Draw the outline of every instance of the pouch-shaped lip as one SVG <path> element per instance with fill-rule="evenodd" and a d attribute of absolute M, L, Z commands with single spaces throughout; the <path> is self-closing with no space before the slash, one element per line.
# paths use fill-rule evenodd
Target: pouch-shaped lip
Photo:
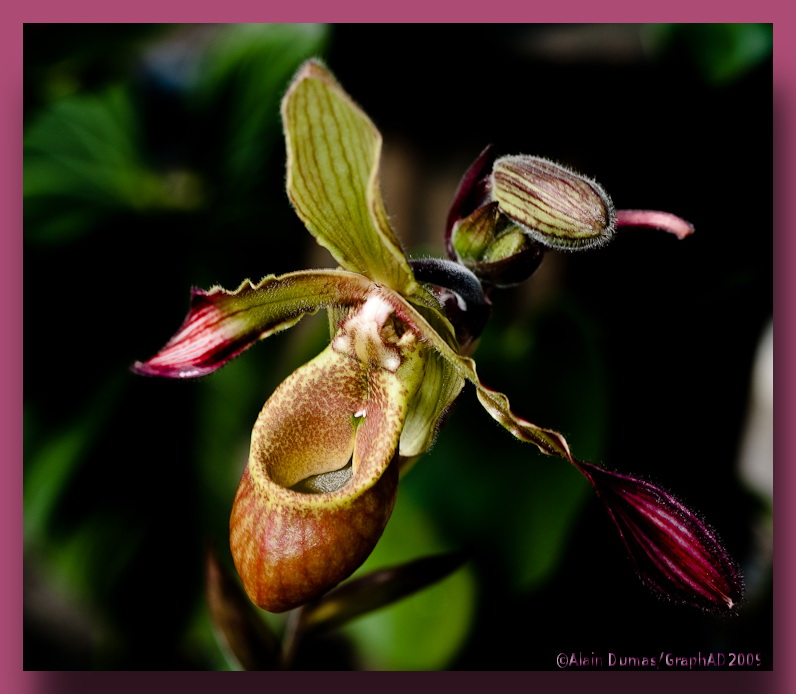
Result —
<path fill-rule="evenodd" d="M 282 612 L 299 606 L 319 596 L 346 578 L 357 569 L 372 551 L 389 519 L 395 502 L 398 480 L 398 465 L 390 465 L 374 485 L 359 493 L 347 495 L 341 490 L 331 495 L 291 493 L 301 497 L 303 504 L 280 503 L 256 487 L 252 480 L 248 466 L 245 470 L 234 501 L 230 523 L 230 544 L 235 565 L 251 600 L 260 607 L 271 612 Z M 323 496 L 336 496 L 336 502 L 318 503 Z"/>
<path fill-rule="evenodd" d="M 337 351 L 330 345 L 319 356 L 296 371 L 277 388 L 262 410 L 253 431 L 249 461 L 233 505 L 230 542 L 235 564 L 251 599 L 266 610 L 278 612 L 301 604 L 339 583 L 362 563 L 378 540 L 391 513 L 397 489 L 397 466 L 391 466 L 413 391 L 397 374 L 384 369 L 376 369 L 351 356 Z M 290 489 L 308 476 L 328 473 L 343 467 L 351 461 L 351 479 L 335 490 L 314 494 Z"/>

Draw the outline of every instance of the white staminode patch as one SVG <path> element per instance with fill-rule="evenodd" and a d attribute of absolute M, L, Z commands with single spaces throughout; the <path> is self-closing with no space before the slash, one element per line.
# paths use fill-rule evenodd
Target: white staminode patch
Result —
<path fill-rule="evenodd" d="M 334 350 L 339 353 L 347 353 L 351 352 L 351 339 L 349 335 L 341 332 L 337 334 L 333 340 L 332 345 Z"/>
<path fill-rule="evenodd" d="M 396 355 L 388 355 L 383 359 L 382 364 L 385 369 L 394 372 L 397 370 L 400 365 L 400 358 Z"/>
<path fill-rule="evenodd" d="M 372 294 L 365 302 L 359 312 L 353 317 L 351 322 L 360 322 L 363 324 L 376 324 L 380 330 L 389 316 L 393 311 L 392 306 L 378 294 Z"/>
<path fill-rule="evenodd" d="M 358 310 L 349 316 L 333 340 L 332 345 L 334 350 L 358 358 L 363 362 L 375 365 L 392 372 L 396 371 L 401 363 L 401 358 L 394 345 L 387 342 L 381 333 L 386 321 L 393 312 L 393 307 L 378 294 L 372 294 Z"/>

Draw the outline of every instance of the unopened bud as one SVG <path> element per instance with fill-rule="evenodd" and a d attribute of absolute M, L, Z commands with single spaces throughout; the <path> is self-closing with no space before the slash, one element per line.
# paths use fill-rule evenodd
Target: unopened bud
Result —
<path fill-rule="evenodd" d="M 494 163 L 491 180 L 491 194 L 501 212 L 522 228 L 535 240 L 549 247 L 571 250 L 594 247 L 606 243 L 613 236 L 616 219 L 614 207 L 609 197 L 599 184 L 550 161 L 532 156 L 519 155 L 498 158 Z"/>
<path fill-rule="evenodd" d="M 530 277 L 540 264 L 543 254 L 543 247 L 536 243 L 522 228 L 500 213 L 497 203 L 492 202 L 482 206 L 469 215 L 457 221 L 452 228 L 451 242 L 458 260 L 467 267 L 484 282 L 498 286 L 508 286 L 519 283 Z"/>

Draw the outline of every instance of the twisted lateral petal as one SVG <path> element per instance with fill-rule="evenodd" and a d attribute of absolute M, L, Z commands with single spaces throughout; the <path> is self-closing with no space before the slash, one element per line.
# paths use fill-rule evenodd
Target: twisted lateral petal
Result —
<path fill-rule="evenodd" d="M 574 463 L 592 484 L 604 503 L 620 534 L 641 579 L 666 597 L 710 611 L 732 609 L 742 596 L 742 582 L 736 566 L 712 530 L 693 512 L 667 492 L 647 482 L 609 471 L 587 463 Z"/>
<path fill-rule="evenodd" d="M 251 600 L 266 610 L 279 613 L 315 598 L 351 574 L 371 552 L 392 512 L 397 486 L 397 465 L 391 465 L 416 381 L 406 378 L 400 366 L 396 372 L 371 366 L 330 346 L 318 357 L 295 372 L 279 386 L 264 407 L 254 428 L 249 461 L 235 498 L 230 523 L 230 543 L 234 561 Z M 314 494 L 295 491 L 305 479 L 345 469 L 350 460 L 350 481 L 342 474 L 335 488 Z M 415 351 L 403 364 L 416 374 Z"/>
<path fill-rule="evenodd" d="M 732 609 L 742 594 L 742 582 L 736 566 L 712 530 L 691 511 L 671 495 L 649 483 L 608 471 L 574 459 L 565 438 L 556 432 L 538 427 L 513 414 L 506 395 L 486 388 L 479 380 L 472 360 L 457 353 L 441 335 L 409 304 L 400 297 L 382 290 L 383 296 L 394 305 L 396 314 L 455 368 L 456 372 L 476 386 L 478 398 L 490 415 L 520 440 L 535 444 L 542 452 L 568 460 L 588 478 L 606 505 L 635 564 L 642 580 L 664 595 L 676 600 L 708 610 Z"/>
<path fill-rule="evenodd" d="M 367 279 L 354 273 L 335 270 L 319 270 L 291 273 L 280 276 L 267 276 L 256 286 L 246 279 L 234 293 L 217 287 L 207 291 L 193 289 L 189 312 L 181 327 L 160 352 L 146 362 L 136 362 L 132 368 L 136 373 L 176 378 L 199 377 L 215 371 L 257 341 L 292 326 L 306 314 L 316 312 L 319 308 L 332 305 L 349 305 L 362 301 L 375 286 Z"/>
<path fill-rule="evenodd" d="M 535 445 L 545 454 L 556 456 L 572 461 L 569 447 L 564 437 L 557 432 L 539 427 L 518 416 L 511 411 L 509 401 L 506 395 L 488 388 L 481 383 L 476 371 L 475 362 L 471 359 L 458 353 L 451 345 L 453 328 L 443 319 L 436 320 L 439 330 L 435 329 L 411 304 L 398 295 L 381 288 L 380 293 L 393 307 L 397 316 L 408 325 L 448 362 L 459 376 L 473 383 L 476 388 L 478 399 L 490 415 L 518 439 Z M 441 335 L 441 331 L 449 333 L 447 339 Z"/>
<path fill-rule="evenodd" d="M 288 152 L 287 171 L 287 191 L 298 215 L 319 243 L 329 250 L 343 268 L 363 274 L 408 296 L 416 291 L 417 286 L 405 256 L 388 222 L 379 186 L 379 166 L 382 140 L 379 132 L 364 112 L 356 105 L 325 68 L 315 61 L 308 61 L 297 74 L 282 103 L 282 115 Z"/>

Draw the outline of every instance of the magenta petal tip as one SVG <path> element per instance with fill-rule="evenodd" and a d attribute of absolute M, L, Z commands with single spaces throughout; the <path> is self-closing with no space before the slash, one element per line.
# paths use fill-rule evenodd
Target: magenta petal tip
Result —
<path fill-rule="evenodd" d="M 692 511 L 669 493 L 650 483 L 603 469 L 588 463 L 575 463 L 589 480 L 606 506 L 641 579 L 658 593 L 675 601 L 691 605 L 710 612 L 732 612 L 742 597 L 743 583 L 737 567 L 711 528 Z"/>
<path fill-rule="evenodd" d="M 644 210 L 617 210 L 616 215 L 616 228 L 642 227 L 658 229 L 672 234 L 681 240 L 694 233 L 694 226 L 684 219 L 668 212 Z"/>

